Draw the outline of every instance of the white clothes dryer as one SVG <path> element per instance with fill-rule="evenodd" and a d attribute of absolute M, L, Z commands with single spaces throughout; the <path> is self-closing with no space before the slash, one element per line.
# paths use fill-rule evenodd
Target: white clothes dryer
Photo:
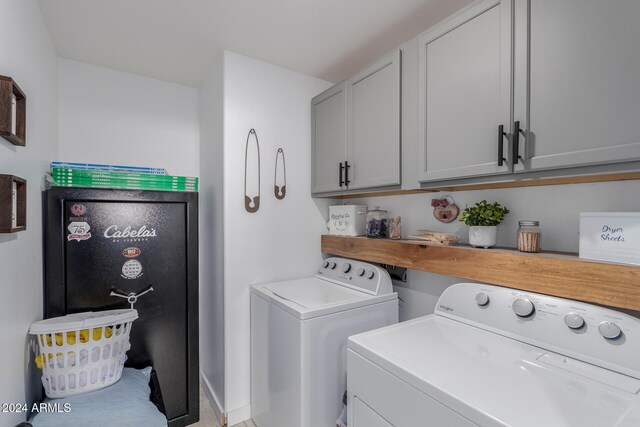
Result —
<path fill-rule="evenodd" d="M 354 336 L 349 339 L 348 365 L 350 417 L 348 427 L 508 427 L 640 427 L 640 320 L 623 313 L 595 305 L 491 285 L 465 283 L 448 287 L 438 301 L 434 314 Z"/>

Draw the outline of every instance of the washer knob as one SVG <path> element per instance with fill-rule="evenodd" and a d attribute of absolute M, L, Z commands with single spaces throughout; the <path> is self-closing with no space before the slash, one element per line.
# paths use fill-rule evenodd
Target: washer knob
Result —
<path fill-rule="evenodd" d="M 374 275 L 375 275 L 374 271 L 368 271 L 366 276 L 369 280 L 373 279 Z"/>
<path fill-rule="evenodd" d="M 584 318 L 580 315 L 576 313 L 568 313 L 564 318 L 565 324 L 571 329 L 580 329 L 585 323 Z"/>
<path fill-rule="evenodd" d="M 351 265 L 350 263 L 346 263 L 342 265 L 342 270 L 344 273 L 348 273 L 351 269 Z"/>
<path fill-rule="evenodd" d="M 622 334 L 620 327 L 616 324 L 612 322 L 608 321 L 602 321 L 599 326 L 599 330 L 604 338 L 612 340 L 618 338 Z"/>
<path fill-rule="evenodd" d="M 476 299 L 476 303 L 480 306 L 484 306 L 488 305 L 489 301 L 490 300 L 488 295 L 484 293 L 480 292 L 482 293 L 478 293 L 475 298 Z"/>
<path fill-rule="evenodd" d="M 337 268 L 336 267 L 336 263 L 335 262 L 331 262 L 330 264 L 330 268 L 333 269 Z"/>
<path fill-rule="evenodd" d="M 365 269 L 361 267 L 357 270 L 357 275 L 360 276 L 364 276 L 365 272 Z"/>
<path fill-rule="evenodd" d="M 323 264 L 323 268 L 326 268 L 324 269 L 328 268 L 329 264 L 330 264 L 329 261 L 325 261 Z"/>
<path fill-rule="evenodd" d="M 517 316 L 524 318 L 531 316 L 535 312 L 535 307 L 533 303 L 529 299 L 523 298 L 518 298 L 513 302 L 512 306 L 513 310 Z"/>

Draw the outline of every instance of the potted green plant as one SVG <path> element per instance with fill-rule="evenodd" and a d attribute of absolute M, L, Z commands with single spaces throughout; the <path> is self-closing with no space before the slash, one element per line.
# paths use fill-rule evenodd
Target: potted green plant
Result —
<path fill-rule="evenodd" d="M 469 242 L 471 246 L 487 248 L 495 246 L 497 241 L 497 226 L 503 221 L 505 216 L 509 213 L 508 209 L 497 202 L 490 204 L 486 200 L 482 200 L 471 207 L 466 207 L 460 215 L 458 219 L 469 227 Z"/>

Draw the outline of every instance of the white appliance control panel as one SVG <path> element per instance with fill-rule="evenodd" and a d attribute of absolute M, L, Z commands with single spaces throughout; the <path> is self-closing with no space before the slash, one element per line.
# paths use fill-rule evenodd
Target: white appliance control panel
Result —
<path fill-rule="evenodd" d="M 316 277 L 326 280 L 373 295 L 384 295 L 393 293 L 392 282 L 390 277 L 387 271 L 381 268 L 371 264 L 359 261 L 343 258 L 333 257 L 327 259 L 322 263 L 317 272 Z"/>
<path fill-rule="evenodd" d="M 437 302 L 435 314 L 449 318 L 567 356 L 610 369 L 635 377 L 640 379 L 640 319 L 628 315 L 617 311 L 581 302 L 491 285 L 467 283 L 462 283 L 448 287 Z"/>

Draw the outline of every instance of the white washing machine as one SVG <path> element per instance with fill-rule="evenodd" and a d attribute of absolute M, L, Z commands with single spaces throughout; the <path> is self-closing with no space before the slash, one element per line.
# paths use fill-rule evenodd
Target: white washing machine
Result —
<path fill-rule="evenodd" d="M 398 322 L 398 302 L 388 272 L 371 264 L 340 258 L 327 258 L 313 277 L 288 281 L 254 285 L 251 294 L 251 397 L 252 417 L 258 427 L 330 427 L 335 425 L 342 408 L 342 399 L 347 385 L 346 376 L 347 340 L 349 336 Z"/>
<path fill-rule="evenodd" d="M 539 427 L 543 426 L 608 427 L 638 427 L 640 421 L 640 320 L 616 311 L 584 303 L 500 287 L 477 284 L 458 284 L 448 288 L 439 299 L 435 314 L 351 337 L 348 352 L 349 427 L 453 427 L 482 426 Z"/>

